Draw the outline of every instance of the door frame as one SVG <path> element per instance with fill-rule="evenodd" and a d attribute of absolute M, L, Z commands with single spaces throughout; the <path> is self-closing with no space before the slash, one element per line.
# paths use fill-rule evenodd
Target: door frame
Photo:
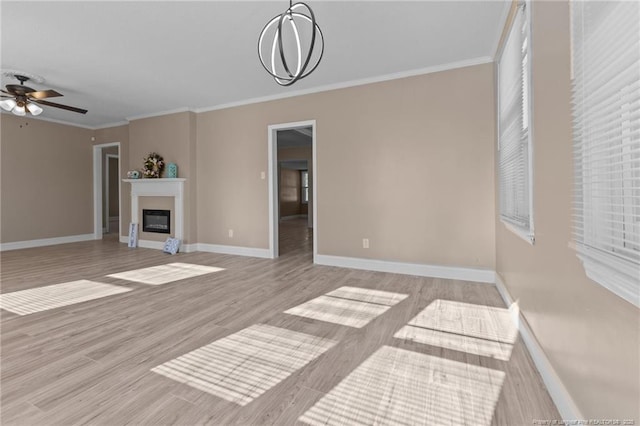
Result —
<path fill-rule="evenodd" d="M 118 172 L 120 167 L 119 162 L 119 154 L 107 154 L 105 157 L 105 165 L 104 163 L 105 171 L 105 186 L 104 184 L 105 193 L 102 195 L 105 200 L 105 204 L 104 208 L 106 219 L 106 225 L 102 228 L 106 228 L 106 232 L 109 233 L 111 232 L 110 225 L 110 217 L 109 213 L 110 209 L 110 193 L 111 189 L 110 186 L 109 161 L 115 158 L 118 162 Z"/>
<path fill-rule="evenodd" d="M 102 159 L 102 149 L 116 146 L 118 149 L 118 156 L 120 156 L 121 145 L 120 142 L 109 143 L 93 145 L 93 196 L 94 218 L 94 240 L 102 239 L 103 235 L 103 227 L 102 221 L 103 217 L 102 204 L 103 193 L 102 182 L 102 170 L 103 166 Z M 118 197 L 121 202 L 121 179 L 118 179 Z M 121 171 L 122 164 L 120 160 L 118 163 L 118 177 L 122 176 Z M 120 202 L 119 209 L 119 217 L 122 217 L 122 203 Z M 118 234 L 120 237 L 121 233 L 122 221 L 120 219 Z"/>
<path fill-rule="evenodd" d="M 269 198 L 269 257 L 275 260 L 279 255 L 279 246 L 278 242 L 279 222 L 278 181 L 277 131 L 281 130 L 311 127 L 312 131 L 312 190 L 311 198 L 313 206 L 312 210 L 313 218 L 313 262 L 316 263 L 317 253 L 318 223 L 317 218 L 317 208 L 318 204 L 317 187 L 317 161 L 316 124 L 316 120 L 302 121 L 269 125 L 268 128 L 268 176 Z"/>

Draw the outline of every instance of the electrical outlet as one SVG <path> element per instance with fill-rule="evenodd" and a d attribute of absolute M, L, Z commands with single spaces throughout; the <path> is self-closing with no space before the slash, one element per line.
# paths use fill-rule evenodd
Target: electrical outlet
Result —
<path fill-rule="evenodd" d="M 264 180 L 265 180 L 266 176 L 266 174 L 263 170 L 261 173 L 261 179 Z"/>
<path fill-rule="evenodd" d="M 368 249 L 369 247 L 369 239 L 367 238 L 363 238 L 362 243 L 363 248 Z"/>
<path fill-rule="evenodd" d="M 229 238 L 233 238 L 234 231 L 232 230 L 234 229 L 230 229 L 229 228 L 228 233 Z"/>

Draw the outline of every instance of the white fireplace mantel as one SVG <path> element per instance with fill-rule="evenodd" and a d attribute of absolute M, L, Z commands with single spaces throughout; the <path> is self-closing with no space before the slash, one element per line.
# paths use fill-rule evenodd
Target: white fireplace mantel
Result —
<path fill-rule="evenodd" d="M 184 182 L 187 180 L 183 178 L 145 178 L 141 179 L 123 179 L 123 182 L 131 183 L 131 223 L 138 223 L 139 197 L 167 196 L 174 198 L 175 223 L 175 238 L 183 241 L 184 233 Z"/>

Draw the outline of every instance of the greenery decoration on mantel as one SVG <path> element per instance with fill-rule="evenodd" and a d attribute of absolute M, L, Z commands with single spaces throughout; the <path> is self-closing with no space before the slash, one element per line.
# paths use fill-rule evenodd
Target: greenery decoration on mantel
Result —
<path fill-rule="evenodd" d="M 144 157 L 143 176 L 145 178 L 159 178 L 163 170 L 165 165 L 164 160 L 162 156 L 155 152 L 151 152 L 145 159 Z"/>

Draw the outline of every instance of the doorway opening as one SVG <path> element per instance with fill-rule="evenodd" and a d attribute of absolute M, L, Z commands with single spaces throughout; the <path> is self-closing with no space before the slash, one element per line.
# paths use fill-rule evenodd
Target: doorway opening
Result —
<path fill-rule="evenodd" d="M 119 185 L 120 180 L 119 171 L 119 157 L 117 147 L 111 147 L 102 150 L 105 157 L 105 165 L 103 171 L 103 198 L 104 202 L 102 207 L 103 213 L 103 234 L 111 234 L 119 236 L 120 225 L 120 211 L 119 206 L 120 202 Z"/>
<path fill-rule="evenodd" d="M 288 123 L 269 126 L 269 214 L 270 218 L 269 239 L 270 258 L 275 258 L 284 254 L 311 252 L 314 260 L 317 253 L 317 197 L 315 120 L 300 122 Z"/>
<path fill-rule="evenodd" d="M 93 182 L 94 214 L 94 239 L 101 239 L 105 236 L 114 237 L 117 242 L 121 233 L 121 208 L 120 204 L 121 196 L 121 185 L 120 142 L 94 145 L 93 150 Z"/>

